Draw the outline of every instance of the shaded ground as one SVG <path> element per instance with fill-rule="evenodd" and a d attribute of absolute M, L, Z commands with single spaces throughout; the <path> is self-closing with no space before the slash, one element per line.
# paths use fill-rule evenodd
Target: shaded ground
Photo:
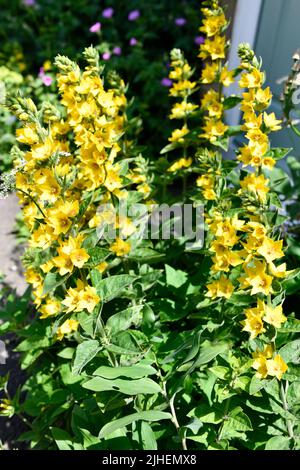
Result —
<path fill-rule="evenodd" d="M 20 257 L 22 249 L 16 245 L 12 232 L 14 228 L 15 221 L 15 217 L 19 210 L 19 206 L 15 195 L 11 195 L 5 199 L 0 199 L 0 272 L 5 275 L 5 281 L 12 289 L 16 289 L 18 295 L 22 295 L 26 288 L 26 284 L 23 278 Z M 0 339 L 5 341 L 6 348 L 8 355 L 5 365 L 0 365 L 0 375 L 3 376 L 9 371 L 10 375 L 9 392 L 13 396 L 19 385 L 23 383 L 25 377 L 18 364 L 18 354 L 13 351 L 16 345 L 15 339 L 13 335 L 7 335 L 4 337 L 0 337 Z M 23 447 L 22 443 L 16 443 L 15 439 L 23 432 L 27 430 L 24 424 L 18 418 L 8 419 L 0 416 L 0 441 L 4 444 L 4 448 L 19 449 Z"/>

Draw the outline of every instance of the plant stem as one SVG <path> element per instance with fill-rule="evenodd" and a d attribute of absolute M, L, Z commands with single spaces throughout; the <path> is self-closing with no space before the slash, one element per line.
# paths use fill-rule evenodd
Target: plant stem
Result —
<path fill-rule="evenodd" d="M 174 402 L 176 394 L 175 394 L 169 399 L 167 394 L 166 385 L 164 381 L 163 384 L 163 394 L 169 406 L 172 416 L 172 421 L 177 431 L 179 437 L 181 441 L 183 450 L 188 450 L 187 448 L 187 444 L 185 436 L 181 436 L 180 427 L 176 413 Z"/>
<path fill-rule="evenodd" d="M 284 387 L 283 383 L 281 383 L 280 392 L 281 397 L 284 410 L 287 412 L 289 412 L 289 407 L 287 401 L 287 394 L 289 383 L 290 382 L 286 381 L 286 386 Z M 292 439 L 294 439 L 294 435 L 292 422 L 288 419 L 286 419 L 286 425 L 289 437 Z"/>

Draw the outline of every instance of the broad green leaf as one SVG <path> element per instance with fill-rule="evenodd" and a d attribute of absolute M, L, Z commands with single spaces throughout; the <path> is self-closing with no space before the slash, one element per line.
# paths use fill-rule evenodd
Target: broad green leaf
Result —
<path fill-rule="evenodd" d="M 270 439 L 269 440 L 266 445 L 265 450 L 290 450 L 291 447 L 289 446 L 291 445 L 290 438 L 285 436 L 275 436 Z"/>
<path fill-rule="evenodd" d="M 188 413 L 187 417 L 195 417 L 204 423 L 217 424 L 222 422 L 224 414 L 223 410 L 220 407 L 218 408 L 214 406 L 212 407 L 207 404 L 203 404 L 195 408 L 195 409 Z"/>
<path fill-rule="evenodd" d="M 286 157 L 293 149 L 291 148 L 283 148 L 277 147 L 279 148 L 272 148 L 267 154 L 267 156 L 271 156 L 272 158 L 276 160 L 280 160 Z"/>
<path fill-rule="evenodd" d="M 142 421 L 138 424 L 140 424 L 140 437 L 141 445 L 142 449 L 147 450 L 157 450 L 157 444 L 156 440 L 155 435 L 150 425 L 145 421 Z"/>
<path fill-rule="evenodd" d="M 64 283 L 68 275 L 61 277 L 58 273 L 54 273 L 48 272 L 50 273 L 47 273 L 44 281 L 43 290 L 42 296 L 45 296 L 56 289 L 59 286 Z"/>
<path fill-rule="evenodd" d="M 164 253 L 160 253 L 150 248 L 138 248 L 129 253 L 129 254 L 128 258 L 141 263 L 154 263 L 160 261 L 165 258 L 166 255 Z"/>
<path fill-rule="evenodd" d="M 296 365 L 300 364 L 300 339 L 299 339 L 288 343 L 279 350 L 279 353 L 286 363 L 291 363 Z"/>
<path fill-rule="evenodd" d="M 72 373 L 75 375 L 80 374 L 83 369 L 97 354 L 102 348 L 97 340 L 88 340 L 81 343 L 77 346 L 76 351 L 75 357 L 72 369 Z"/>
<path fill-rule="evenodd" d="M 254 375 L 251 380 L 249 390 L 250 395 L 254 395 L 256 394 L 261 390 L 265 388 L 269 381 L 270 380 L 260 379 Z"/>
<path fill-rule="evenodd" d="M 107 321 L 106 326 L 112 335 L 116 334 L 120 331 L 124 331 L 128 329 L 132 326 L 139 326 L 142 320 L 142 314 L 143 304 L 138 306 L 133 306 L 126 309 L 111 316 Z"/>
<path fill-rule="evenodd" d="M 175 269 L 168 265 L 165 265 L 166 279 L 166 281 L 167 285 L 172 287 L 179 288 L 185 284 L 187 280 L 187 274 L 183 271 L 179 270 L 175 270 Z"/>
<path fill-rule="evenodd" d="M 226 98 L 225 97 L 224 104 L 224 109 L 231 109 L 238 105 L 242 100 L 242 98 L 237 96 L 236 96 L 233 95 Z M 232 127 L 229 129 L 234 128 L 237 132 L 241 132 L 241 127 L 239 126 L 231 126 Z"/>
<path fill-rule="evenodd" d="M 294 333 L 300 333 L 300 320 L 296 319 L 297 318 L 288 317 L 287 321 L 284 324 L 278 331 L 280 333 L 287 333 L 285 334 Z"/>
<path fill-rule="evenodd" d="M 65 450 L 63 451 L 69 450 L 73 450 L 73 447 L 72 438 L 65 430 L 55 427 L 51 427 L 50 430 L 59 450 Z"/>
<path fill-rule="evenodd" d="M 230 347 L 227 343 L 221 343 L 219 344 L 213 345 L 209 345 L 200 349 L 200 352 L 198 357 L 192 367 L 192 370 L 213 360 L 214 358 L 223 353 Z"/>
<path fill-rule="evenodd" d="M 154 410 L 150 411 L 144 411 L 135 413 L 121 418 L 113 421 L 111 423 L 107 423 L 101 430 L 99 434 L 100 439 L 104 438 L 110 435 L 115 431 L 121 428 L 123 428 L 134 422 L 139 421 L 145 421 L 152 422 L 166 420 L 172 420 L 172 416 L 170 413 L 159 411 Z"/>
<path fill-rule="evenodd" d="M 159 385 L 151 379 L 147 378 L 143 378 L 135 380 L 115 379 L 116 380 L 107 379 L 100 377 L 96 377 L 86 382 L 82 385 L 84 388 L 98 392 L 103 391 L 115 391 L 129 395 L 148 394 L 152 394 L 161 393 L 162 391 Z"/>
<path fill-rule="evenodd" d="M 75 351 L 75 349 L 70 347 L 67 347 L 57 353 L 57 356 L 66 359 L 72 359 Z"/>
<path fill-rule="evenodd" d="M 95 248 L 90 248 L 86 251 L 90 257 L 86 263 L 85 263 L 84 267 L 94 267 L 101 263 L 102 262 L 111 254 L 110 251 L 99 247 L 93 247 Z"/>
<path fill-rule="evenodd" d="M 297 406 L 295 405 L 300 405 L 300 381 L 298 381 L 290 384 L 288 389 L 287 396 L 288 404 L 292 407 Z"/>
<path fill-rule="evenodd" d="M 94 371 L 93 375 L 100 376 L 106 379 L 114 379 L 120 377 L 135 379 L 150 376 L 148 375 L 153 375 L 157 373 L 156 369 L 149 365 L 139 364 L 133 364 L 135 365 L 120 367 L 110 367 L 102 366 L 98 368 Z"/>
<path fill-rule="evenodd" d="M 97 292 L 103 302 L 108 302 L 113 299 L 119 296 L 125 288 L 133 283 L 137 278 L 137 277 L 125 274 L 120 274 L 122 275 L 117 275 L 106 278 L 100 281 L 97 286 Z"/>
<path fill-rule="evenodd" d="M 243 412 L 242 408 L 238 406 L 228 414 L 228 418 L 224 422 L 221 433 L 220 439 L 226 439 L 239 438 L 245 440 L 246 438 L 245 431 L 252 431 L 252 425 L 250 420 L 248 416 Z"/>

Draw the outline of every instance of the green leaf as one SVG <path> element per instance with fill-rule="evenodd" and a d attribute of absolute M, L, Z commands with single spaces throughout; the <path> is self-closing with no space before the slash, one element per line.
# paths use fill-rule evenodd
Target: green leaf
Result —
<path fill-rule="evenodd" d="M 198 357 L 192 367 L 192 370 L 213 360 L 214 358 L 223 353 L 230 347 L 227 343 L 220 343 L 222 344 L 210 345 L 212 346 L 207 346 L 201 349 Z"/>
<path fill-rule="evenodd" d="M 265 450 L 290 450 L 290 439 L 289 437 L 281 436 L 275 436 L 270 439 L 269 440 L 266 445 Z"/>
<path fill-rule="evenodd" d="M 140 249 L 136 249 L 129 253 L 128 258 L 141 263 L 153 263 L 158 262 L 165 258 L 166 255 L 164 253 L 160 253 L 150 248 L 138 248 Z"/>
<path fill-rule="evenodd" d="M 279 353 L 286 363 L 291 363 L 296 365 L 300 364 L 300 339 L 299 339 L 288 343 L 279 350 Z"/>
<path fill-rule="evenodd" d="M 57 273 L 52 273 L 48 272 L 46 276 L 44 281 L 43 290 L 42 296 L 45 296 L 56 289 L 59 286 L 64 283 L 68 275 L 62 277 Z"/>
<path fill-rule="evenodd" d="M 254 375 L 251 380 L 249 390 L 250 395 L 254 395 L 258 393 L 259 391 L 263 389 L 268 385 L 269 381 L 270 380 L 260 379 Z"/>
<path fill-rule="evenodd" d="M 148 378 L 144 378 L 136 380 L 114 379 L 116 380 L 107 379 L 100 377 L 95 377 L 83 384 L 84 388 L 98 392 L 103 391 L 115 391 L 129 395 L 148 394 L 152 394 L 161 393 L 162 391 L 160 387 L 157 383 L 152 380 Z"/>
<path fill-rule="evenodd" d="M 93 375 L 100 376 L 107 379 L 114 379 L 119 377 L 123 377 L 135 379 L 145 377 L 149 375 L 153 375 L 157 373 L 156 369 L 149 365 L 143 364 L 133 364 L 135 365 L 120 367 L 112 367 L 102 366 L 96 369 L 93 373 Z"/>
<path fill-rule="evenodd" d="M 107 320 L 106 325 L 107 328 L 113 336 L 120 331 L 124 331 L 128 329 L 132 326 L 139 326 L 143 318 L 142 313 L 143 305 L 138 306 L 133 306 L 126 309 L 113 315 Z"/>
<path fill-rule="evenodd" d="M 94 267 L 101 263 L 102 262 L 111 254 L 110 251 L 99 247 L 95 247 L 87 250 L 88 255 L 90 256 L 89 260 L 85 263 L 84 267 Z"/>
<path fill-rule="evenodd" d="M 151 411 L 145 411 L 139 412 L 123 417 L 105 425 L 101 430 L 99 434 L 99 439 L 105 438 L 112 434 L 115 431 L 121 428 L 123 428 L 134 422 L 142 420 L 143 421 L 154 422 L 163 420 L 167 419 L 172 421 L 172 416 L 170 413 L 159 411 L 153 410 Z"/>
<path fill-rule="evenodd" d="M 187 280 L 187 273 L 183 271 L 179 270 L 175 270 L 175 269 L 168 265 L 165 265 L 166 279 L 166 281 L 167 285 L 172 287 L 179 288 L 185 284 Z"/>
<path fill-rule="evenodd" d="M 243 99 L 241 97 L 232 95 L 226 98 L 225 99 L 223 103 L 224 105 L 224 109 L 231 109 L 238 105 L 238 104 L 242 102 Z M 239 133 L 241 130 L 240 126 L 233 126 L 231 127 L 239 128 Z"/>
<path fill-rule="evenodd" d="M 76 352 L 74 361 L 72 369 L 72 373 L 75 375 L 80 374 L 83 369 L 97 354 L 102 348 L 102 347 L 97 340 L 87 340 L 78 345 Z"/>
<path fill-rule="evenodd" d="M 163 148 L 160 152 L 161 155 L 169 152 L 181 146 L 180 145 L 178 142 L 171 142 L 173 143 L 169 144 Z"/>
<path fill-rule="evenodd" d="M 133 283 L 137 278 L 137 277 L 125 274 L 120 274 L 122 275 L 117 275 L 106 278 L 102 280 L 98 283 L 96 288 L 98 294 L 103 302 L 108 302 L 117 297 L 119 297 L 122 292 L 125 288 Z"/>
<path fill-rule="evenodd" d="M 293 149 L 291 148 L 281 148 L 277 147 L 279 148 L 272 148 L 267 154 L 267 156 L 271 156 L 272 158 L 276 160 L 280 160 L 287 156 Z"/>
<path fill-rule="evenodd" d="M 51 427 L 50 430 L 59 450 L 65 450 L 63 451 L 69 450 L 73 450 L 72 438 L 71 437 L 65 430 L 55 427 Z"/>
<path fill-rule="evenodd" d="M 66 359 L 72 359 L 75 351 L 75 349 L 70 347 L 67 347 L 57 353 L 57 356 Z"/>
<path fill-rule="evenodd" d="M 157 444 L 156 440 L 155 435 L 150 425 L 145 421 L 141 421 L 140 424 L 140 437 L 141 445 L 142 449 L 147 450 L 157 450 Z"/>
<path fill-rule="evenodd" d="M 224 414 L 223 410 L 214 406 L 212 407 L 207 404 L 203 404 L 195 408 L 195 409 L 188 413 L 187 417 L 195 417 L 204 423 L 217 424 L 222 422 Z"/>
<path fill-rule="evenodd" d="M 252 425 L 250 420 L 248 416 L 243 412 L 242 408 L 238 406 L 228 414 L 228 418 L 224 422 L 221 432 L 220 439 L 227 439 L 238 438 L 246 440 L 245 431 L 252 431 Z"/>
<path fill-rule="evenodd" d="M 296 319 L 297 318 L 288 317 L 287 321 L 284 324 L 278 331 L 278 333 L 288 334 L 291 333 L 300 333 L 300 320 Z"/>

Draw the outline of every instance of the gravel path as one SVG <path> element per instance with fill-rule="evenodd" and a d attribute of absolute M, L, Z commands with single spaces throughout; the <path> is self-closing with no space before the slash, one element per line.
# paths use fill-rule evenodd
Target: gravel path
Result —
<path fill-rule="evenodd" d="M 14 228 L 16 214 L 19 212 L 18 198 L 14 195 L 10 195 L 5 199 L 0 199 L 0 272 L 5 275 L 5 283 L 15 290 L 20 297 L 26 289 L 26 284 L 23 278 L 20 257 L 22 249 L 16 245 L 14 236 L 12 232 Z M 10 394 L 14 395 L 18 387 L 24 380 L 24 372 L 20 371 L 18 364 L 18 354 L 13 351 L 16 345 L 15 339 L 13 335 L 6 335 L 0 339 L 5 341 L 8 357 L 5 365 L 0 365 L 0 375 L 3 376 L 8 372 L 10 373 L 9 390 Z M 20 449 L 24 447 L 22 443 L 17 443 L 16 438 L 27 429 L 18 418 L 8 419 L 0 417 L 0 441 L 5 449 Z"/>

